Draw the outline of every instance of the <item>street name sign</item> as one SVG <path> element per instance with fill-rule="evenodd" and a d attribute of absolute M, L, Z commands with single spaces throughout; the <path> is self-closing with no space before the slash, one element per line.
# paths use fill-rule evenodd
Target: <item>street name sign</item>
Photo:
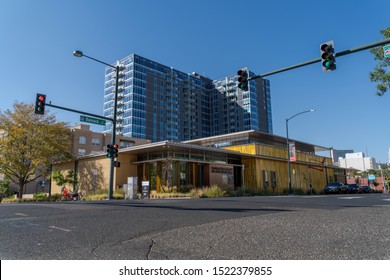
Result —
<path fill-rule="evenodd" d="M 100 125 L 104 125 L 102 126 L 106 125 L 106 120 L 99 119 L 85 116 L 80 116 L 80 121 L 90 123 Z"/>

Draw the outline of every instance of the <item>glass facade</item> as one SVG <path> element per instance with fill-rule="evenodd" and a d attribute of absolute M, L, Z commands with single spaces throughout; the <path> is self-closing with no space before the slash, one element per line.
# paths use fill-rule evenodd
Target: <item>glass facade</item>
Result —
<path fill-rule="evenodd" d="M 269 81 L 260 79 L 250 82 L 250 90 L 243 92 L 237 88 L 237 75 L 214 81 L 196 73 L 188 74 L 134 54 L 132 54 L 118 62 L 122 65 L 123 70 L 119 72 L 118 88 L 117 133 L 129 137 L 148 139 L 154 142 L 166 140 L 173 140 L 182 141 L 246 130 L 256 130 L 272 134 L 272 123 Z M 104 116 L 113 117 L 116 72 L 108 66 L 105 73 L 104 104 Z M 111 133 L 113 124 L 109 123 L 102 130 L 107 133 Z"/>

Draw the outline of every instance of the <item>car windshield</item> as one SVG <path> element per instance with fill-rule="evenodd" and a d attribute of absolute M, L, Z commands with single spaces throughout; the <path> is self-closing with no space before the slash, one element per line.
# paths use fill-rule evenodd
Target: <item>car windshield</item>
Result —
<path fill-rule="evenodd" d="M 341 185 L 337 182 L 333 183 L 331 183 L 327 186 L 337 186 Z"/>

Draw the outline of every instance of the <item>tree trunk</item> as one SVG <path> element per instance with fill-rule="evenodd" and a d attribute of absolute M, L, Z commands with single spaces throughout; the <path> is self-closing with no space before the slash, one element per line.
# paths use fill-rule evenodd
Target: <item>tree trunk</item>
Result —
<path fill-rule="evenodd" d="M 21 199 L 22 199 L 23 192 L 25 183 L 24 180 L 20 179 L 19 182 L 19 187 L 18 198 Z"/>

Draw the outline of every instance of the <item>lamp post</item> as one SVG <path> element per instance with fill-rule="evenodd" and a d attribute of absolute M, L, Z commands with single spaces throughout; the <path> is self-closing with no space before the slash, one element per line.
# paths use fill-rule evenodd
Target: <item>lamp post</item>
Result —
<path fill-rule="evenodd" d="M 287 145 L 288 165 L 288 180 L 289 194 L 293 193 L 292 192 L 291 180 L 290 163 L 290 148 L 289 143 L 288 126 L 288 121 L 299 115 L 306 113 L 313 112 L 315 111 L 315 109 L 311 109 L 309 110 L 303 111 L 296 114 L 289 118 L 286 118 L 286 141 Z"/>
<path fill-rule="evenodd" d="M 82 51 L 77 50 L 73 52 L 73 55 L 77 57 L 85 57 L 105 65 L 110 67 L 114 69 L 116 72 L 115 94 L 114 97 L 114 113 L 112 127 L 112 133 L 111 146 L 115 145 L 116 138 L 116 134 L 117 112 L 117 108 L 118 90 L 118 86 L 119 72 L 121 69 L 121 67 L 118 62 L 116 66 L 115 66 L 99 60 L 89 56 L 85 55 Z M 110 167 L 109 188 L 108 199 L 113 199 L 113 195 L 114 175 L 114 163 L 115 159 L 114 157 L 110 157 Z"/>

